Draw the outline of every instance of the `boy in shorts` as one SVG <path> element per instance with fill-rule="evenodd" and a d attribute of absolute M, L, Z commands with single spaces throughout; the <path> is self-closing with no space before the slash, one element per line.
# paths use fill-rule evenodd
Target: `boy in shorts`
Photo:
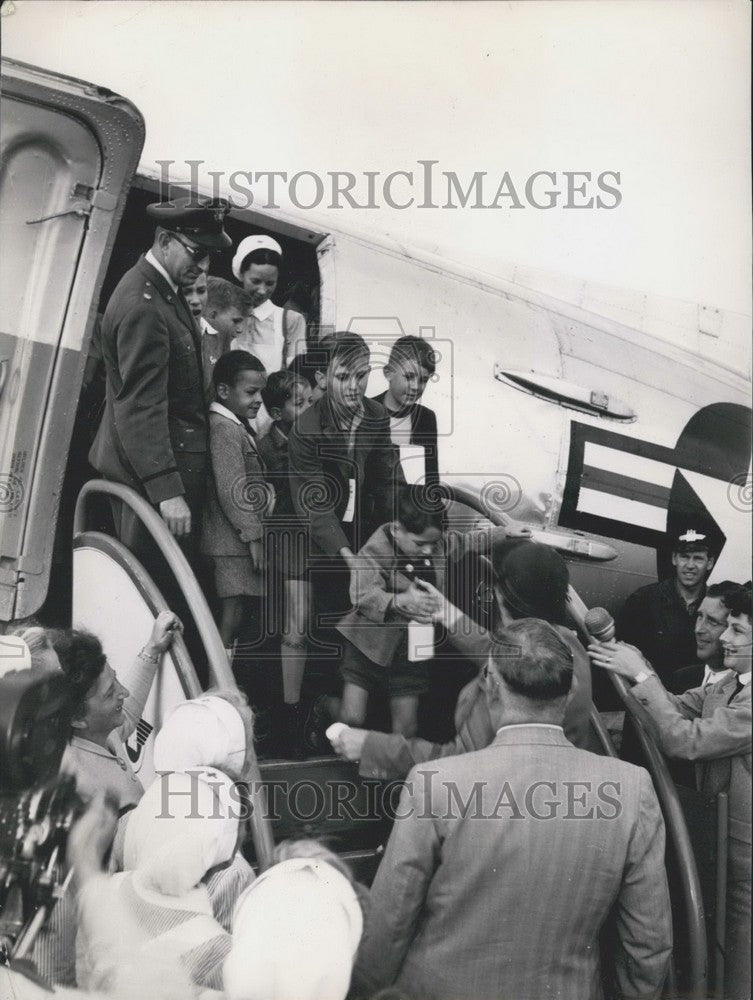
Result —
<path fill-rule="evenodd" d="M 494 527 L 461 534 L 447 531 L 445 503 L 436 497 L 436 487 L 405 486 L 400 492 L 395 520 L 378 528 L 358 553 L 351 581 L 351 596 L 354 606 L 337 627 L 347 641 L 341 668 L 344 686 L 339 718 L 348 725 L 361 726 L 365 720 L 369 693 L 384 690 L 390 699 L 392 731 L 410 738 L 416 734 L 419 697 L 429 688 L 426 659 L 409 661 L 409 631 L 414 624 L 431 626 L 438 610 L 436 593 L 445 594 L 452 566 L 470 552 L 482 553 L 490 550 L 492 544 L 508 537 L 528 535 L 528 529 Z M 428 659 L 433 651 L 425 647 L 421 654 Z M 437 589 L 429 593 L 424 583 Z"/>

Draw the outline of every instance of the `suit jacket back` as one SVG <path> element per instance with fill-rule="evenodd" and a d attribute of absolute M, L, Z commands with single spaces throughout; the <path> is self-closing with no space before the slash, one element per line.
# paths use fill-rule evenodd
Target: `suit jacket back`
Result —
<path fill-rule="evenodd" d="M 363 992 L 393 982 L 412 997 L 535 1000 L 546 998 L 599 998 L 602 994 L 598 937 L 616 901 L 618 948 L 616 967 L 621 996 L 657 996 L 665 977 L 671 946 L 671 920 L 664 864 L 664 824 L 650 779 L 646 771 L 612 758 L 600 757 L 573 747 L 556 727 L 517 726 L 502 728 L 488 749 L 422 765 L 410 772 L 393 831 L 371 892 L 371 912 L 357 961 L 356 988 Z"/>

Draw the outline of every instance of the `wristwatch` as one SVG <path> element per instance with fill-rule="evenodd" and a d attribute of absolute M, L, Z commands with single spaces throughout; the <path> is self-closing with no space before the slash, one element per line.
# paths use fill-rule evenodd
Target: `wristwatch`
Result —
<path fill-rule="evenodd" d="M 652 676 L 653 672 L 648 670 L 643 669 L 634 679 L 634 683 L 638 684 L 646 680 Z"/>

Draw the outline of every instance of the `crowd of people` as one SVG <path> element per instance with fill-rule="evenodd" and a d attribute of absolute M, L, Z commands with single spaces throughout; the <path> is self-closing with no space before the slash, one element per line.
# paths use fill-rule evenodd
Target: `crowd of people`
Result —
<path fill-rule="evenodd" d="M 670 965 L 672 930 L 662 814 L 649 774 L 628 761 L 593 753 L 592 678 L 616 672 L 632 685 L 621 756 L 630 758 L 630 716 L 648 729 L 674 764 L 676 780 L 730 796 L 724 998 L 750 997 L 751 587 L 727 581 L 706 587 L 716 544 L 698 522 L 673 536 L 673 577 L 630 597 L 617 621 L 617 638 L 584 648 L 567 623 L 568 565 L 555 550 L 532 541 L 526 528 L 452 530 L 439 484 L 436 418 L 419 400 L 436 367 L 430 343 L 410 335 L 395 341 L 385 365 L 386 393 L 366 399 L 371 354 L 365 340 L 350 332 L 308 346 L 302 316 L 272 304 L 283 251 L 269 236 L 248 236 L 233 252 L 234 284 L 208 274 L 210 251 L 230 249 L 221 204 L 188 200 L 148 207 L 157 224 L 153 246 L 122 280 L 105 311 L 100 336 L 108 389 L 91 461 L 101 476 L 133 487 L 155 506 L 207 588 L 239 690 L 211 690 L 174 708 L 155 738 L 155 783 L 144 789 L 122 745 L 136 727 L 162 658 L 184 625 L 173 612 L 160 613 L 129 677 L 130 692 L 119 682 L 97 637 L 75 629 L 53 632 L 37 626 L 16 629 L 31 670 L 63 670 L 69 686 L 72 724 L 63 764 L 91 805 L 68 841 L 76 888 L 58 903 L 34 947 L 36 967 L 61 995 L 246 1000 L 491 998 L 600 997 L 604 980 L 617 997 L 659 997 Z M 272 621 L 279 636 L 282 698 L 274 714 L 282 753 L 302 757 L 305 736 L 356 763 L 362 777 L 405 782 L 390 839 L 371 890 L 357 884 L 343 861 L 316 840 L 278 844 L 272 866 L 257 875 L 245 858 L 258 676 L 238 639 L 259 643 L 263 623 Z M 449 648 L 468 665 L 467 683 L 458 692 L 451 739 L 436 739 L 422 731 L 420 711 L 435 667 Z M 300 707 L 315 607 L 328 615 L 340 648 L 341 684 Z M 463 603 L 453 580 L 472 566 L 486 567 L 484 613 Z M 113 508 L 119 535 L 148 562 L 149 545 L 124 508 Z M 20 972 L 3 972 L 14 998 L 44 992 Z M 388 732 L 365 727 L 374 698 L 389 706 Z M 601 963 L 599 941 L 608 925 L 614 937 L 609 967 Z"/>

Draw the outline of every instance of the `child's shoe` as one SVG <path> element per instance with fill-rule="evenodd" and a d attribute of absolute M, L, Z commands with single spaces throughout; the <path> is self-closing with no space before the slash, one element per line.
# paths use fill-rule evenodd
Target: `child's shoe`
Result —
<path fill-rule="evenodd" d="M 277 735 L 278 739 L 278 751 L 283 758 L 291 760 L 303 760 L 306 756 L 306 750 L 304 744 L 304 721 L 300 703 L 284 703 L 281 707 L 279 716 L 280 722 Z"/>
<path fill-rule="evenodd" d="M 306 721 L 304 737 L 306 752 L 312 755 L 331 755 L 335 752 L 326 736 L 326 730 L 331 720 L 326 707 L 326 696 L 320 695 L 314 699 Z"/>

